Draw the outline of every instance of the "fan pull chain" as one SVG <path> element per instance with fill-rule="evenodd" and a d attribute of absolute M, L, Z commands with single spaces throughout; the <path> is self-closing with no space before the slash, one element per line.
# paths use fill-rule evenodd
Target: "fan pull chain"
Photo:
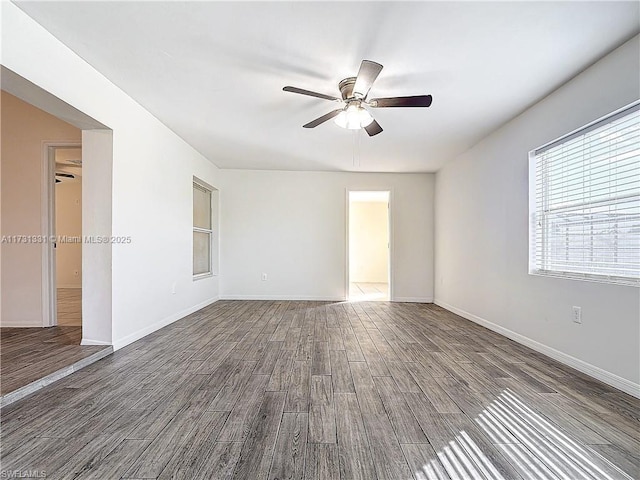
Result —
<path fill-rule="evenodd" d="M 359 153 L 360 147 L 360 130 L 353 130 L 352 137 L 353 144 L 352 157 L 353 168 L 360 168 L 360 157 Z"/>

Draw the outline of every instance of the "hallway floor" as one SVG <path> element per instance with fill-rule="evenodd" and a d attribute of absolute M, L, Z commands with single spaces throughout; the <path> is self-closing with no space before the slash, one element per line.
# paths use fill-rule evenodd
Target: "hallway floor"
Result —
<path fill-rule="evenodd" d="M 57 288 L 57 321 L 59 326 L 82 326 L 82 289 L 78 288 Z"/>
<path fill-rule="evenodd" d="M 0 328 L 0 393 L 2 397 L 18 389 L 93 355 L 110 347 L 100 346 L 81 346 L 82 332 L 81 327 L 67 326 L 58 326 L 46 328 Z"/>
<path fill-rule="evenodd" d="M 352 282 L 349 287 L 349 302 L 375 301 L 389 301 L 389 285 L 385 283 Z"/>

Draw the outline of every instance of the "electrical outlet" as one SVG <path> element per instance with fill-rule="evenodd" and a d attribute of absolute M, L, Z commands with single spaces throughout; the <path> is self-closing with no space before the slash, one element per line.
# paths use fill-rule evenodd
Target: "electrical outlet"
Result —
<path fill-rule="evenodd" d="M 573 322 L 576 323 L 581 324 L 582 322 L 581 311 L 581 307 L 577 306 L 573 306 L 572 308 L 573 316 Z"/>
<path fill-rule="evenodd" d="M 176 294 L 176 282 L 173 282 L 171 292 L 172 294 Z"/>
<path fill-rule="evenodd" d="M 262 273 L 261 278 L 262 281 L 267 281 L 268 277 L 267 273 Z"/>

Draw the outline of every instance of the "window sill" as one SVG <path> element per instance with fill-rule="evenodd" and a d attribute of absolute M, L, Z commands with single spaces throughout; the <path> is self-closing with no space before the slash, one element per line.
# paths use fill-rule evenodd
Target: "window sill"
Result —
<path fill-rule="evenodd" d="M 208 278 L 215 276 L 213 273 L 209 272 L 208 273 L 204 273 L 195 275 L 193 275 L 193 281 L 195 281 Z"/>
<path fill-rule="evenodd" d="M 640 279 L 617 277 L 610 277 L 595 275 L 561 272 L 536 270 L 528 271 L 529 275 L 543 277 L 547 277 L 568 280 L 592 282 L 593 283 L 603 283 L 607 284 L 640 288 Z"/>

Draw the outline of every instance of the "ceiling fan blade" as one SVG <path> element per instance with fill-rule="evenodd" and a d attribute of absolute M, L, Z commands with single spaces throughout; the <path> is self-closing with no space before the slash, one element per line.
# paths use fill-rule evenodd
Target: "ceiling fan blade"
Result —
<path fill-rule="evenodd" d="M 369 136 L 374 136 L 382 132 L 383 130 L 376 120 L 372 120 L 374 121 L 368 125 L 369 126 L 364 127 Z"/>
<path fill-rule="evenodd" d="M 55 175 L 56 177 L 60 177 L 74 179 L 75 177 L 75 175 L 67 173 L 61 172 L 56 172 Z"/>
<path fill-rule="evenodd" d="M 303 124 L 303 128 L 313 128 L 331 119 L 336 116 L 341 112 L 343 111 L 342 107 L 341 109 L 337 109 L 322 116 L 304 125 Z"/>
<path fill-rule="evenodd" d="M 421 95 L 419 96 L 396 97 L 386 98 L 376 98 L 369 101 L 369 106 L 376 108 L 389 107 L 429 107 L 432 102 L 432 95 Z"/>
<path fill-rule="evenodd" d="M 296 87 L 288 86 L 283 87 L 283 91 L 300 94 L 319 98 L 329 100 L 336 101 L 341 100 L 336 97 L 334 97 L 320 93 L 302 89 Z"/>
<path fill-rule="evenodd" d="M 372 61 L 367 60 L 363 60 L 360 67 L 353 89 L 353 93 L 354 95 L 358 94 L 361 98 L 365 98 L 383 68 L 382 65 Z"/>

